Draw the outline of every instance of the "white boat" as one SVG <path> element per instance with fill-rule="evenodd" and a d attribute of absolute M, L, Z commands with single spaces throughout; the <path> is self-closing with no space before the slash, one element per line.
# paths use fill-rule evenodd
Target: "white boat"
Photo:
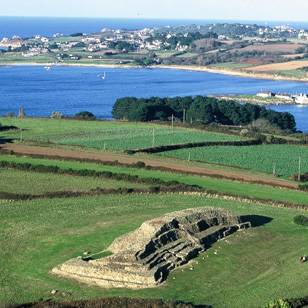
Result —
<path fill-rule="evenodd" d="M 100 79 L 105 80 L 106 78 L 106 73 L 105 71 L 103 75 L 98 75 L 98 76 Z"/>
<path fill-rule="evenodd" d="M 46 66 L 44 67 L 47 71 L 51 70 L 51 66 Z"/>

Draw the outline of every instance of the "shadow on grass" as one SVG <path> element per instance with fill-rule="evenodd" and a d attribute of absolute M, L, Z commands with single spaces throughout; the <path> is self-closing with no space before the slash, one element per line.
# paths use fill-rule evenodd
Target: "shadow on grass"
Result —
<path fill-rule="evenodd" d="M 8 143 L 12 143 L 14 139 L 10 138 L 8 138 L 0 136 L 0 145 L 2 145 Z"/>
<path fill-rule="evenodd" d="M 245 216 L 241 216 L 242 221 L 248 221 L 250 222 L 252 227 L 259 227 L 266 224 L 270 223 L 273 219 L 274 218 L 264 216 L 256 215 L 243 215 Z"/>
<path fill-rule="evenodd" d="M 210 308 L 213 306 L 203 305 L 196 305 L 179 301 L 166 301 L 153 299 L 121 298 L 101 298 L 103 299 L 98 299 L 86 301 L 80 301 L 60 302 L 56 302 L 51 300 L 42 302 L 21 305 L 11 306 L 11 308 L 74 308 L 102 308 L 106 307 L 111 308 L 171 308 Z"/>

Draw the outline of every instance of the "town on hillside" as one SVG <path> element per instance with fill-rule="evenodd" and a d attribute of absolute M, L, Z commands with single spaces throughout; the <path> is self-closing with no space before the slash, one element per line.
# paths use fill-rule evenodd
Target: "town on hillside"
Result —
<path fill-rule="evenodd" d="M 232 71 L 249 75 L 271 75 L 275 78 L 300 79 L 306 80 L 308 73 L 308 30 L 295 28 L 285 25 L 271 27 L 258 25 L 237 23 L 233 24 L 218 23 L 199 26 L 195 25 L 155 28 L 146 28 L 141 30 L 103 29 L 99 32 L 90 34 L 78 33 L 67 35 L 56 33 L 51 37 L 47 37 L 39 35 L 29 38 L 23 38 L 16 36 L 9 38 L 0 38 L 0 64 L 29 63 L 110 65 L 117 65 L 152 66 L 156 65 L 194 67 L 206 67 L 211 69 Z"/>

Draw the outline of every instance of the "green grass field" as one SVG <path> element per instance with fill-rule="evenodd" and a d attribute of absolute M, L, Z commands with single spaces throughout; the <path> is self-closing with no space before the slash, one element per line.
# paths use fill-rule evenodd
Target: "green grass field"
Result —
<path fill-rule="evenodd" d="M 10 201 L 0 200 L 0 263 L 0 304 L 18 304 L 52 298 L 58 300 L 89 299 L 97 297 L 122 296 L 127 297 L 160 298 L 212 305 L 216 307 L 262 307 L 267 303 L 278 298 L 293 298 L 307 295 L 304 286 L 308 277 L 307 264 L 299 263 L 299 257 L 307 254 L 307 228 L 294 224 L 293 217 L 308 212 L 302 210 L 288 209 L 239 201 L 228 201 L 221 197 L 210 198 L 203 195 L 173 194 L 143 194 L 109 195 L 24 201 Z M 203 256 L 193 261 L 193 271 L 188 266 L 175 271 L 162 286 L 153 289 L 137 290 L 115 289 L 102 289 L 81 284 L 54 276 L 49 273 L 52 268 L 86 251 L 99 252 L 107 248 L 115 238 L 139 227 L 144 221 L 166 213 L 187 208 L 210 206 L 226 208 L 236 214 L 261 215 L 272 219 L 267 225 L 234 234 L 226 240 L 217 243 Z M 24 131 L 1 132 L 1 136 L 28 143 L 47 145 L 60 145 L 102 149 L 118 151 L 152 146 L 153 128 L 155 131 L 155 145 L 200 141 L 239 140 L 240 137 L 192 129 L 174 128 L 174 134 L 169 126 L 150 124 L 98 121 L 92 122 L 69 120 L 0 118 L 1 125 L 16 125 Z M 165 181 L 177 181 L 184 184 L 197 185 L 213 193 L 258 199 L 285 202 L 306 206 L 308 202 L 308 192 L 215 178 L 146 169 L 96 163 L 37 158 L 0 154 L 0 162 L 29 163 L 33 165 L 57 166 L 64 170 L 80 170 L 84 169 L 134 175 L 144 179 L 155 178 Z M 224 164 L 251 170 L 244 172 L 266 178 L 272 177 L 258 172 L 272 173 L 272 164 L 276 162 L 276 172 L 285 177 L 297 172 L 299 155 L 302 161 L 302 171 L 308 171 L 308 147 L 283 145 L 264 145 L 247 147 L 213 147 L 182 150 L 163 153 L 161 159 L 168 160 L 167 156 L 183 159 L 183 164 L 226 169 Z M 148 185 L 115 180 L 10 169 L 0 169 L 0 191 L 13 193 L 40 194 L 58 191 L 86 191 L 97 188 L 144 188 Z M 50 295 L 53 288 L 61 291 L 56 295 Z M 139 160 L 149 156 L 137 154 Z M 187 161 L 190 155 L 191 162 Z"/>
<path fill-rule="evenodd" d="M 205 162 L 239 167 L 271 174 L 273 171 L 274 165 L 276 165 L 276 174 L 284 177 L 288 177 L 297 173 L 299 169 L 299 157 L 301 157 L 301 172 L 308 172 L 308 146 L 282 145 L 257 145 L 259 146 L 239 147 L 230 146 L 224 147 L 208 147 L 189 149 L 184 149 L 162 153 L 161 155 L 187 160 L 190 154 L 190 159 L 193 160 Z"/>
<path fill-rule="evenodd" d="M 1 53 L 0 56 L 0 63 L 3 64 L 20 63 L 51 63 L 55 61 L 55 57 L 51 54 L 43 54 L 36 56 L 27 58 L 23 57 L 21 53 L 11 52 L 9 53 Z"/>
<path fill-rule="evenodd" d="M 50 290 L 56 289 L 73 295 L 63 297 L 59 294 L 56 299 L 63 300 L 111 296 L 123 296 L 173 299 L 210 304 L 216 307 L 260 307 L 273 299 L 284 297 L 294 297 L 307 295 L 304 287 L 308 278 L 307 265 L 299 262 L 299 257 L 307 253 L 307 229 L 294 224 L 292 218 L 300 212 L 294 210 L 255 206 L 251 204 L 218 200 L 211 200 L 203 197 L 172 194 L 170 195 L 145 195 L 112 196 L 84 198 L 44 200 L 8 203 L 0 203 L 1 222 L 0 226 L 1 244 L 0 257 L 2 261 L 0 265 L 1 284 L 0 303 L 22 303 L 51 297 Z M 208 252 L 205 261 L 199 256 L 192 272 L 188 267 L 176 271 L 170 276 L 165 284 L 158 288 L 138 291 L 127 290 L 101 289 L 80 284 L 52 276 L 48 273 L 54 266 L 79 255 L 86 250 L 94 252 L 103 250 L 117 237 L 135 229 L 146 220 L 172 211 L 201 206 L 211 206 L 227 208 L 236 214 L 249 214 L 260 215 L 272 218 L 271 222 L 263 226 L 233 235 L 226 241 L 217 242 Z M 214 248 L 219 252 L 216 256 L 213 252 Z"/>
<path fill-rule="evenodd" d="M 98 188 L 104 189 L 131 188 L 145 188 L 147 185 L 142 184 L 99 178 L 70 175 L 47 173 L 41 173 L 37 172 L 8 169 L 0 169 L 0 191 L 2 192 L 18 194 L 25 194 L 38 195 L 50 192 L 73 191 L 87 191 Z"/>
<path fill-rule="evenodd" d="M 118 166 L 111 166 L 93 163 L 53 160 L 25 157 L 18 157 L 11 155 L 0 155 L 0 161 L 20 163 L 30 163 L 34 165 L 38 165 L 57 166 L 63 169 L 68 169 L 79 170 L 84 169 L 100 171 L 107 171 L 115 173 L 120 173 L 132 175 L 136 175 L 142 178 L 157 178 L 166 181 L 178 181 L 185 184 L 192 185 L 198 185 L 203 188 L 208 190 L 215 191 L 225 194 L 229 194 L 258 199 L 263 199 L 284 202 L 284 201 L 304 205 L 308 205 L 308 193 L 300 191 L 278 188 L 257 184 L 253 184 L 245 183 L 223 179 L 218 179 L 210 177 L 205 177 L 153 170 L 142 169 Z"/>
<path fill-rule="evenodd" d="M 13 131 L 0 134 L 6 137 L 15 138 L 18 140 L 31 141 L 43 143 L 50 142 L 55 144 L 81 146 L 90 148 L 114 150 L 114 151 L 150 147 L 153 145 L 153 129 L 155 138 L 154 146 L 162 145 L 206 141 L 239 140 L 240 137 L 223 134 L 193 129 L 181 128 L 174 128 L 173 132 L 171 127 L 151 124 L 118 122 L 112 121 L 86 121 L 66 120 L 44 119 L 34 119 L 28 118 L 22 120 L 14 118 L 0 118 L 1 125 L 13 125 L 24 130 L 22 134 L 18 131 Z"/>

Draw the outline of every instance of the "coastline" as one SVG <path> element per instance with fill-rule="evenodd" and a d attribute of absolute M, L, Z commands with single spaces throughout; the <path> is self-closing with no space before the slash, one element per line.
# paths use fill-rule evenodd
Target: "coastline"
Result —
<path fill-rule="evenodd" d="M 111 68 L 134 69 L 138 68 L 161 69 L 171 69 L 187 71 L 206 72 L 208 73 L 219 74 L 230 76 L 235 76 L 244 78 L 257 79 L 273 80 L 284 81 L 290 81 L 308 83 L 308 78 L 303 79 L 299 78 L 275 75 L 271 74 L 247 72 L 214 68 L 206 67 L 208 66 L 176 65 L 161 65 L 151 66 L 145 67 L 136 65 L 114 64 L 102 64 L 80 63 L 61 63 L 57 64 L 51 63 L 24 62 L 13 62 L 11 63 L 0 63 L 0 67 L 15 66 L 51 66 L 84 67 L 94 67 Z"/>
<path fill-rule="evenodd" d="M 261 73 L 246 72 L 231 70 L 212 68 L 205 66 L 192 66 L 170 65 L 159 65 L 155 67 L 158 67 L 168 69 L 186 70 L 190 71 L 205 72 L 217 74 L 221 74 L 230 76 L 234 76 L 253 79 L 279 80 L 282 81 L 294 81 L 308 83 L 308 78 L 303 79 L 299 78 L 283 76 L 269 74 Z"/>

